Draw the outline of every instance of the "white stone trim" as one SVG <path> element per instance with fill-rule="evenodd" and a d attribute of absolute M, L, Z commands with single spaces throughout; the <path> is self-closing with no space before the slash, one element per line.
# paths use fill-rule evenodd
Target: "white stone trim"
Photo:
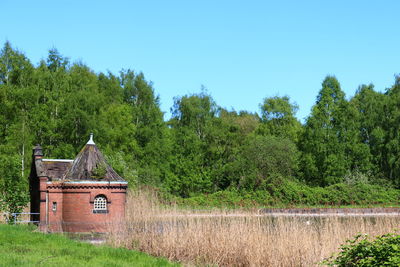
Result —
<path fill-rule="evenodd" d="M 128 184 L 128 182 L 124 181 L 95 181 L 91 180 L 85 181 L 66 181 L 59 180 L 55 181 L 58 183 L 69 184 Z M 54 182 L 47 182 L 47 184 L 51 184 Z"/>
<path fill-rule="evenodd" d="M 53 161 L 58 162 L 72 162 L 75 160 L 67 159 L 42 159 L 43 162 L 55 162 Z"/>
<path fill-rule="evenodd" d="M 93 133 L 91 133 L 90 136 L 90 138 L 88 142 L 87 141 L 87 145 L 95 145 L 93 138 Z"/>

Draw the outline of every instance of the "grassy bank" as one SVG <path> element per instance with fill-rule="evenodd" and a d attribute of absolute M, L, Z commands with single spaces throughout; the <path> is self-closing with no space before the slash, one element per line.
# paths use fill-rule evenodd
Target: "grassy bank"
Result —
<path fill-rule="evenodd" d="M 63 236 L 54 234 L 44 234 L 34 231 L 34 227 L 20 226 L 0 225 L 0 266 L 59 266 L 124 266 L 179 266 L 169 263 L 166 259 L 155 258 L 140 252 L 133 251 L 121 248 L 113 248 L 105 246 L 96 246 L 71 240 Z"/>

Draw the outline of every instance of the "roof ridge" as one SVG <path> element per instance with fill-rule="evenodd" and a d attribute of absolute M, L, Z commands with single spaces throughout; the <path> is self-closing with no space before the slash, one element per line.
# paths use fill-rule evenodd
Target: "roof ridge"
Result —
<path fill-rule="evenodd" d="M 126 181 L 116 173 L 114 169 L 110 166 L 101 152 L 98 148 L 93 141 L 93 134 L 92 134 L 87 144 L 83 147 L 74 160 L 70 168 L 64 173 L 63 179 L 74 180 L 90 180 L 121 181 Z"/>

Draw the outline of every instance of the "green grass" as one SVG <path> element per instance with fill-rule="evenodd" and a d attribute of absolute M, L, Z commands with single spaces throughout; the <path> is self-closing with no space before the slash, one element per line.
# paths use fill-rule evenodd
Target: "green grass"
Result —
<path fill-rule="evenodd" d="M 70 267 L 75 266 L 173 266 L 180 266 L 169 262 L 165 259 L 152 257 L 143 253 L 121 248 L 114 248 L 106 246 L 96 246 L 89 244 L 71 240 L 64 236 L 56 234 L 45 234 L 35 231 L 36 228 L 32 226 L 20 226 L 0 225 L 0 266 L 58 266 L 56 267 L 66 266 Z"/>

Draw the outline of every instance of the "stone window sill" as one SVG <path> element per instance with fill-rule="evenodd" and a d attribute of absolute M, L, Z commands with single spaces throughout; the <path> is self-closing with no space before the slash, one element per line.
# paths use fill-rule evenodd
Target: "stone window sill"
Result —
<path fill-rule="evenodd" d="M 98 214 L 105 214 L 109 212 L 108 210 L 93 210 L 93 213 Z"/>

